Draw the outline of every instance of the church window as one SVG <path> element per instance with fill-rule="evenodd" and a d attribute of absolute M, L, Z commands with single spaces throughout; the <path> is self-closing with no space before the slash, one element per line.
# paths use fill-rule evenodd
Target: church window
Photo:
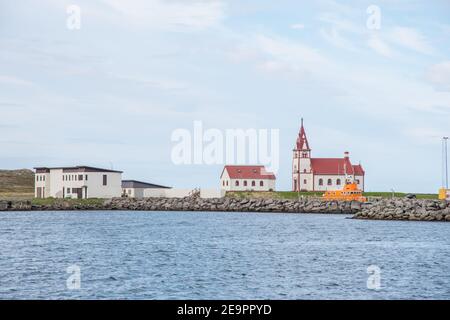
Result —
<path fill-rule="evenodd" d="M 319 179 L 319 185 L 322 186 L 323 184 L 323 179 Z"/>
<path fill-rule="evenodd" d="M 336 180 L 336 185 L 341 185 L 341 180 L 339 179 Z"/>
<path fill-rule="evenodd" d="M 329 179 L 328 178 L 327 185 L 332 185 L 332 181 L 333 180 Z"/>
<path fill-rule="evenodd" d="M 237 181 L 239 180 L 235 181 L 235 186 L 239 186 L 239 181 Z"/>
<path fill-rule="evenodd" d="M 248 181 L 244 180 L 243 185 L 246 186 L 247 186 L 247 182 Z"/>
<path fill-rule="evenodd" d="M 264 186 L 264 182 L 262 181 L 260 181 L 260 185 L 261 187 Z"/>
<path fill-rule="evenodd" d="M 256 186 L 256 185 L 255 181 L 252 181 L 252 186 Z"/>
<path fill-rule="evenodd" d="M 307 184 L 307 180 L 305 178 L 303 182 L 305 184 Z"/>

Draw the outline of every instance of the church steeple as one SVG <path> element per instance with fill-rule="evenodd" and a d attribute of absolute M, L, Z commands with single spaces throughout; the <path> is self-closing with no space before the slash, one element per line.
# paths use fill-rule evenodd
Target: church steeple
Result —
<path fill-rule="evenodd" d="M 301 118 L 301 126 L 300 131 L 297 138 L 296 143 L 296 150 L 303 151 L 310 151 L 309 143 L 308 142 L 303 124 L 303 118 Z"/>

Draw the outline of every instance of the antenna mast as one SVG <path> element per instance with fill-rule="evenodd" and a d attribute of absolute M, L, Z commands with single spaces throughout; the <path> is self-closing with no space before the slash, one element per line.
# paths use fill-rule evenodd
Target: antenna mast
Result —
<path fill-rule="evenodd" d="M 444 189 L 448 189 L 449 188 L 448 183 L 448 153 L 447 144 L 449 137 L 443 137 L 442 150 L 442 155 L 443 163 L 442 170 L 443 168 L 442 177 L 443 181 L 442 182 L 442 186 L 446 188 Z"/>

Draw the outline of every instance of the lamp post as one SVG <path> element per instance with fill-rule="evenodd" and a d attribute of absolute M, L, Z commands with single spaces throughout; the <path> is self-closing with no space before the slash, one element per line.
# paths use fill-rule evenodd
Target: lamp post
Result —
<path fill-rule="evenodd" d="M 443 187 L 448 190 L 449 186 L 448 185 L 448 155 L 447 144 L 449 137 L 443 137 L 443 179 L 444 179 L 443 183 Z"/>

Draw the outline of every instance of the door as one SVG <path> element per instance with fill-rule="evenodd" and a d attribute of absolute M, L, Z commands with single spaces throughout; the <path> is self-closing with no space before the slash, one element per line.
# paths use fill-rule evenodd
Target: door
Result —
<path fill-rule="evenodd" d="M 82 188 L 78 188 L 76 189 L 77 199 L 82 199 Z"/>

